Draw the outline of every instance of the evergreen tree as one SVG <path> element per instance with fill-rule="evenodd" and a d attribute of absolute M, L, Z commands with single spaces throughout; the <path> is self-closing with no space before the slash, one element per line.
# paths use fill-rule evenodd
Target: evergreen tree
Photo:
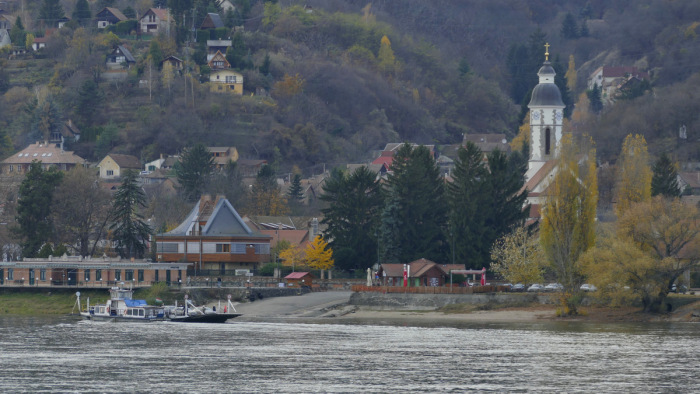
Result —
<path fill-rule="evenodd" d="M 78 92 L 78 98 L 76 103 L 75 112 L 82 127 L 89 127 L 93 126 L 93 120 L 96 115 L 99 115 L 99 110 L 103 102 L 104 96 L 98 84 L 92 79 L 86 79 L 82 84 Z"/>
<path fill-rule="evenodd" d="M 566 39 L 575 39 L 579 37 L 579 32 L 576 20 L 574 16 L 570 13 L 567 13 L 562 23 L 561 34 Z"/>
<path fill-rule="evenodd" d="M 323 193 L 319 198 L 328 204 L 328 208 L 322 209 L 324 216 L 322 223 L 328 225 L 326 233 L 331 240 L 331 246 L 334 252 L 337 267 L 343 269 L 365 269 L 373 265 L 377 258 L 377 243 L 376 234 L 379 223 L 379 213 L 382 209 L 383 197 L 380 184 L 374 172 L 363 166 L 347 176 L 338 170 L 334 170 L 323 186 Z"/>
<path fill-rule="evenodd" d="M 136 172 L 131 170 L 127 170 L 123 177 L 122 182 L 114 196 L 112 207 L 110 214 L 110 228 L 113 232 L 113 237 L 115 241 L 115 247 L 122 258 L 139 258 L 143 257 L 147 249 L 151 232 L 151 228 L 144 222 L 143 218 L 138 211 L 146 206 L 146 197 L 143 189 L 139 186 Z"/>
<path fill-rule="evenodd" d="M 257 175 L 251 191 L 252 212 L 257 215 L 270 216 L 274 216 L 286 214 L 288 210 L 287 201 L 280 196 L 280 188 L 277 183 L 275 173 L 273 169 L 270 165 L 263 165 Z"/>
<path fill-rule="evenodd" d="M 123 15 L 129 19 L 135 19 L 137 15 L 135 10 L 130 6 L 128 6 L 122 10 Z"/>
<path fill-rule="evenodd" d="M 269 53 L 266 53 L 265 57 L 262 64 L 259 69 L 259 72 L 263 75 L 267 76 L 270 72 L 270 68 L 271 62 L 270 58 Z"/>
<path fill-rule="evenodd" d="M 386 261 L 408 262 L 421 258 L 425 258 L 435 261 L 443 261 L 446 255 L 445 233 L 447 218 L 447 209 L 443 202 L 444 194 L 444 184 L 438 167 L 428 148 L 421 146 L 414 149 L 408 144 L 403 144 L 395 154 L 391 168 L 392 173 L 387 182 L 388 204 L 382 214 L 382 223 L 381 236 L 384 241 L 382 252 Z"/>
<path fill-rule="evenodd" d="M 33 120 L 31 128 L 31 140 L 42 140 L 47 141 L 51 138 L 52 134 L 60 132 L 63 120 L 62 113 L 57 104 L 51 96 L 47 96 L 44 101 L 38 104 L 34 110 Z"/>
<path fill-rule="evenodd" d="M 676 164 L 672 162 L 668 154 L 664 152 L 655 163 L 653 167 L 653 174 L 651 184 L 651 196 L 663 195 L 664 197 L 676 198 L 681 196 L 681 190 L 677 180 L 678 172 Z"/>
<path fill-rule="evenodd" d="M 471 72 L 471 68 L 466 57 L 463 57 L 460 61 L 458 69 L 460 76 L 464 76 L 470 74 Z"/>
<path fill-rule="evenodd" d="M 43 0 L 39 13 L 39 19 L 42 25 L 46 27 L 57 27 L 58 20 L 65 17 L 64 10 L 59 0 Z"/>
<path fill-rule="evenodd" d="M 225 55 L 227 60 L 231 65 L 231 67 L 235 69 L 242 70 L 245 68 L 245 58 L 247 51 L 245 43 L 243 39 L 242 33 L 240 31 L 235 33 L 232 39 L 232 46 L 228 48 Z"/>
<path fill-rule="evenodd" d="M 601 95 L 601 91 L 597 84 L 594 84 L 594 87 L 591 89 L 586 91 L 586 93 L 590 103 L 590 107 L 591 111 L 597 114 L 601 112 L 603 108 L 603 104 Z"/>
<path fill-rule="evenodd" d="M 195 201 L 199 199 L 209 181 L 213 167 L 214 158 L 207 148 L 203 144 L 199 143 L 184 151 L 182 158 L 175 169 L 178 180 L 181 186 L 185 199 L 189 201 Z"/>
<path fill-rule="evenodd" d="M 72 14 L 72 19 L 80 24 L 80 25 L 85 26 L 91 22 L 92 16 L 88 1 L 86 0 L 77 0 L 75 8 Z"/>
<path fill-rule="evenodd" d="M 484 194 L 483 186 L 488 172 L 483 160 L 483 153 L 473 142 L 467 142 L 466 146 L 459 149 L 452 176 L 454 181 L 447 184 L 447 200 L 450 207 L 449 233 L 452 253 L 455 263 L 464 263 L 474 267 L 485 266 L 487 262 L 483 259 L 482 246 L 483 242 L 482 235 L 486 220 L 482 207 L 483 201 L 489 197 Z M 474 257 L 478 258 L 475 262 Z"/>
<path fill-rule="evenodd" d="M 19 46 L 23 45 L 26 40 L 26 32 L 22 23 L 21 18 L 17 16 L 13 25 L 9 32 L 10 38 L 12 45 Z"/>
<path fill-rule="evenodd" d="M 12 230 L 19 240 L 23 257 L 35 257 L 41 246 L 51 239 L 53 232 L 53 223 L 51 219 L 51 204 L 56 187 L 60 184 L 63 174 L 53 167 L 43 171 L 41 162 L 32 161 L 30 168 L 20 186 L 16 218 L 17 226 Z"/>
<path fill-rule="evenodd" d="M 586 19 L 581 22 L 580 32 L 579 33 L 580 37 L 589 37 L 590 33 L 589 32 Z"/>
<path fill-rule="evenodd" d="M 297 203 L 301 201 L 303 197 L 303 192 L 301 182 L 301 176 L 298 174 L 294 174 L 293 178 L 292 178 L 290 187 L 288 191 L 287 197 L 289 202 L 295 202 Z"/>

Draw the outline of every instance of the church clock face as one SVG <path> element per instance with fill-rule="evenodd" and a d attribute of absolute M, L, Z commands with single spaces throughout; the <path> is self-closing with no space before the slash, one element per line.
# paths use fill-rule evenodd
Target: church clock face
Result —
<path fill-rule="evenodd" d="M 555 114 L 555 117 L 557 122 L 561 122 L 563 117 L 563 115 L 562 111 L 558 110 L 557 110 Z"/>
<path fill-rule="evenodd" d="M 533 112 L 532 116 L 533 120 L 539 120 L 540 118 L 540 113 L 538 111 L 534 111 L 536 112 Z"/>

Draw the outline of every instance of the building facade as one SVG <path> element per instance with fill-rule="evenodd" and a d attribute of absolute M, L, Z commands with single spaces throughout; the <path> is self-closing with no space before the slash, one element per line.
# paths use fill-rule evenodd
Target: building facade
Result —
<path fill-rule="evenodd" d="M 228 200 L 220 196 L 203 196 L 183 222 L 172 231 L 156 235 L 157 261 L 162 262 L 183 262 L 194 263 L 194 274 L 229 276 L 250 274 L 256 272 L 260 265 L 270 261 L 270 244 L 273 237 L 257 232 L 253 232 L 244 222 Z"/>

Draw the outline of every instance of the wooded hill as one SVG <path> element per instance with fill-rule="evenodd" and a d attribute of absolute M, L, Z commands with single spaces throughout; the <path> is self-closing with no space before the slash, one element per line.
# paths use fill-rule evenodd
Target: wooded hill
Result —
<path fill-rule="evenodd" d="M 9 49 L 4 49 L 0 69 L 0 129 L 6 137 L 2 153 L 6 155 L 41 137 L 47 125 L 70 118 L 84 131 L 81 141 L 70 148 L 83 157 L 96 161 L 109 151 L 132 154 L 147 162 L 162 153 L 171 155 L 199 141 L 211 146 L 236 146 L 242 157 L 267 159 L 283 172 L 296 165 L 308 174 L 321 166 L 366 160 L 388 142 L 406 141 L 443 144 L 460 143 L 462 133 L 504 133 L 511 138 L 517 134 L 529 91 L 537 82 L 536 72 L 544 58 L 544 43 L 548 41 L 562 90 L 571 54 L 575 72 L 569 74 L 569 104 L 581 100 L 590 73 L 600 66 L 635 66 L 650 73 L 652 90 L 606 107 L 599 113 L 587 109 L 589 102 L 581 102 L 568 127 L 578 133 L 592 134 L 597 143 L 599 161 L 614 160 L 627 133 L 645 134 L 652 155 L 669 150 L 681 161 L 700 161 L 698 143 L 700 100 L 696 100 L 700 79 L 696 73 L 700 60 L 700 3 L 692 0 L 594 0 L 584 1 L 522 0 L 462 1 L 382 0 L 367 4 L 369 0 L 266 1 L 236 0 L 237 12 L 226 21 L 244 28 L 228 31 L 238 52 L 229 54 L 233 66 L 245 75 L 244 96 L 213 94 L 197 80 L 208 71 L 202 61 L 202 44 L 194 43 L 181 29 L 173 36 L 140 41 L 97 30 L 92 20 L 78 19 L 52 34 L 45 49 L 8 60 Z M 111 83 L 103 78 L 104 58 L 118 43 L 127 46 L 138 60 L 127 81 Z M 25 1 L 25 9 L 7 7 L 4 14 L 13 24 L 20 15 L 26 31 L 38 37 L 46 33 L 40 18 L 45 1 Z M 171 80 L 157 69 L 158 60 L 172 54 L 184 59 L 192 78 L 176 75 Z M 90 6 L 92 16 L 105 6 L 135 10 L 139 16 L 155 4 L 150 1 L 101 0 Z M 199 18 L 219 7 L 213 1 L 171 2 L 170 7 L 196 8 Z M 71 0 L 60 2 L 66 15 L 72 14 L 77 4 Z M 678 128 L 686 125 L 688 140 L 678 140 Z M 139 87 L 139 80 L 151 80 L 153 89 Z"/>

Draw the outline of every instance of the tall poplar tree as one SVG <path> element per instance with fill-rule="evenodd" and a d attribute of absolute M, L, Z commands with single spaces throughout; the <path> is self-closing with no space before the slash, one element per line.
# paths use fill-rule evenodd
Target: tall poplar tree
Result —
<path fill-rule="evenodd" d="M 447 246 L 445 240 L 445 233 L 447 221 L 447 208 L 444 202 L 444 183 L 437 165 L 428 148 L 424 146 L 413 148 L 408 144 L 403 144 L 395 154 L 391 168 L 392 172 L 387 182 L 388 203 L 382 213 L 381 238 L 382 246 L 381 250 L 386 262 L 408 262 L 421 258 L 426 258 L 438 262 L 445 261 Z"/>
<path fill-rule="evenodd" d="M 80 25 L 85 26 L 89 24 L 92 18 L 92 15 L 90 9 L 89 4 L 87 0 L 77 0 L 74 11 L 73 10 L 72 16 L 73 20 L 77 21 Z"/>
<path fill-rule="evenodd" d="M 676 163 L 672 162 L 668 154 L 664 152 L 655 163 L 653 167 L 653 174 L 651 182 L 651 196 L 661 195 L 673 198 L 680 197 L 682 192 L 678 183 L 678 169 Z"/>
<path fill-rule="evenodd" d="M 597 201 L 597 180 L 595 160 L 595 152 L 591 138 L 584 135 L 584 140 L 574 144 L 570 133 L 562 137 L 560 159 L 556 175 L 548 190 L 542 212 L 540 239 L 544 252 L 556 275 L 558 280 L 564 287 L 566 292 L 573 293 L 577 292 L 583 280 L 582 271 L 579 261 L 581 255 L 595 243 L 595 221 Z M 566 306 L 572 314 L 576 314 L 576 305 L 572 297 L 565 299 Z M 580 154 L 585 155 L 585 161 L 579 165 Z"/>
<path fill-rule="evenodd" d="M 648 201 L 651 197 L 652 172 L 649 163 L 649 156 L 645 139 L 642 135 L 635 135 L 629 134 L 624 140 L 618 163 L 618 180 L 616 213 L 620 218 L 633 204 L 644 201 Z"/>
<path fill-rule="evenodd" d="M 114 196 L 112 207 L 110 213 L 110 228 L 112 231 L 116 249 L 121 257 L 130 258 L 139 258 L 143 257 L 147 249 L 150 236 L 152 230 L 145 222 L 139 210 L 146 207 L 146 197 L 144 192 L 137 180 L 137 173 L 131 170 L 127 170 L 123 177 L 122 182 Z"/>

